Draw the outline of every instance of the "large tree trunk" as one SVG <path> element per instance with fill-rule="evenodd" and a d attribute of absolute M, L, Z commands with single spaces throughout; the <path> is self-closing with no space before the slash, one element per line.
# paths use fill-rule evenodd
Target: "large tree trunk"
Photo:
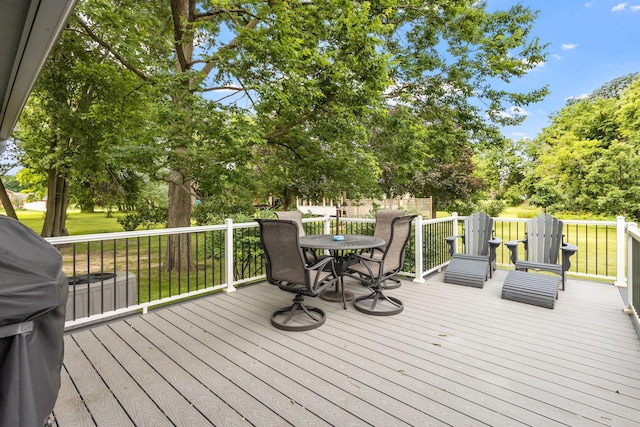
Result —
<path fill-rule="evenodd" d="M 437 200 L 433 195 L 431 198 L 431 218 L 434 219 L 437 217 Z"/>
<path fill-rule="evenodd" d="M 181 227 L 190 227 L 191 202 L 190 181 L 184 179 L 183 173 L 173 170 L 170 173 L 170 178 L 168 198 L 168 228 Z M 185 272 L 194 267 L 191 255 L 190 235 L 186 233 L 184 234 L 172 235 L 169 237 L 164 266 L 165 271 L 180 271 Z"/>
<path fill-rule="evenodd" d="M 290 209 L 290 206 L 292 202 L 291 199 L 290 192 L 289 192 L 287 187 L 285 187 L 282 194 L 281 207 L 280 209 L 285 211 Z"/>
<path fill-rule="evenodd" d="M 6 215 L 14 219 L 18 220 L 17 215 L 10 199 L 8 195 L 5 186 L 0 178 L 0 203 L 4 208 Z"/>
<path fill-rule="evenodd" d="M 45 219 L 41 235 L 44 237 L 50 237 L 65 236 L 69 234 L 66 228 L 66 213 L 69 201 L 68 188 L 66 179 L 58 174 L 56 169 L 50 169 L 48 173 L 48 194 L 47 198 Z"/>

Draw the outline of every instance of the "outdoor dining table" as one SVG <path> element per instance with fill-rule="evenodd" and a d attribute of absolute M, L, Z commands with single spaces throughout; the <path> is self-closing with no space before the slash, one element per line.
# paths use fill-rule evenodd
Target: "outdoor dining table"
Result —
<path fill-rule="evenodd" d="M 323 234 L 319 235 L 308 235 L 299 237 L 300 247 L 321 250 L 328 250 L 336 260 L 335 268 L 337 273 L 340 277 L 340 281 L 336 282 L 336 286 L 335 290 L 326 291 L 319 296 L 324 300 L 335 302 L 344 301 L 340 287 L 344 288 L 344 273 L 349 265 L 349 256 L 353 251 L 377 248 L 386 244 L 384 240 L 373 236 L 350 234 L 340 235 Z M 354 294 L 345 290 L 345 300 L 349 301 L 354 298 Z"/>

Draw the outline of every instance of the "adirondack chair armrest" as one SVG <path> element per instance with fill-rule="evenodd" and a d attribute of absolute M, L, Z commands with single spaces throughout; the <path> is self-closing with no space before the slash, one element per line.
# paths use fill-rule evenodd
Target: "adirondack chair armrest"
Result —
<path fill-rule="evenodd" d="M 567 243 L 563 243 L 561 247 L 562 257 L 562 267 L 563 271 L 568 271 L 571 265 L 570 262 L 570 257 L 573 256 L 578 249 L 579 248 L 575 245 Z"/>
<path fill-rule="evenodd" d="M 465 236 L 463 235 L 453 235 L 444 238 L 447 243 L 449 246 L 449 252 L 452 257 L 454 253 L 454 243 L 457 238 L 462 238 Z"/>
<path fill-rule="evenodd" d="M 489 262 L 491 263 L 496 260 L 496 251 L 502 242 L 502 239 L 495 237 L 494 238 L 488 241 L 489 245 Z"/>
<path fill-rule="evenodd" d="M 514 240 L 506 242 L 505 241 L 505 245 L 510 251 L 510 259 L 513 264 L 515 264 L 518 258 L 518 243 L 521 243 L 526 244 L 526 239 L 522 239 L 518 240 Z"/>

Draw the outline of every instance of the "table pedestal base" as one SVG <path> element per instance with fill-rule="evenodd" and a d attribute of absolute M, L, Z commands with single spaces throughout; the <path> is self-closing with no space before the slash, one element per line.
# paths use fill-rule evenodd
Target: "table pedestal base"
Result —
<path fill-rule="evenodd" d="M 333 302 L 343 302 L 342 296 L 342 292 L 335 290 L 330 290 L 326 291 L 319 295 L 320 298 L 326 301 Z M 349 291 L 345 291 L 345 300 L 350 301 L 354 299 L 354 294 Z"/>

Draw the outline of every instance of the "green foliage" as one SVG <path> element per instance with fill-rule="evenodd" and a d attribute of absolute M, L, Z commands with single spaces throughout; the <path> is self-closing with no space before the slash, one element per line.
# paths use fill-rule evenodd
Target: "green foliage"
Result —
<path fill-rule="evenodd" d="M 246 230 L 240 230 L 234 234 L 234 278 L 239 279 L 246 277 L 245 273 L 257 264 L 262 262 L 261 257 L 263 256 L 258 227 Z M 254 216 L 250 216 L 238 210 L 234 214 L 226 215 L 221 211 L 214 211 L 221 206 L 213 201 L 197 203 L 193 210 L 192 217 L 198 225 L 214 225 L 223 224 L 228 217 L 236 223 L 252 222 L 254 217 L 267 218 L 275 218 L 275 214 L 271 211 L 266 210 L 256 211 Z M 204 238 L 199 241 L 199 253 L 218 262 L 222 262 L 224 254 L 215 249 L 224 247 L 225 232 L 212 231 L 204 234 Z"/>
<path fill-rule="evenodd" d="M 144 199 L 137 203 L 133 212 L 128 212 L 122 217 L 117 219 L 117 222 L 123 227 L 125 231 L 133 231 L 141 227 L 144 229 L 152 229 L 162 225 L 166 226 L 167 210 L 166 206 L 157 205 L 153 200 Z"/>
<path fill-rule="evenodd" d="M 599 98 L 606 99 L 614 98 L 619 99 L 627 89 L 638 77 L 640 73 L 632 73 L 630 74 L 616 78 L 606 83 L 594 91 L 589 97 L 591 100 Z"/>
<path fill-rule="evenodd" d="M 476 211 L 481 211 L 492 217 L 498 217 L 504 210 L 506 206 L 504 201 L 498 200 L 492 199 L 494 200 L 487 200 L 476 203 Z"/>
<path fill-rule="evenodd" d="M 72 200 L 82 206 L 131 206 L 147 177 L 171 183 L 169 194 L 169 221 L 189 225 L 190 201 L 196 196 L 209 211 L 194 210 L 196 223 L 208 223 L 213 215 L 230 215 L 248 211 L 253 198 L 278 197 L 287 209 L 298 196 L 310 199 L 336 198 L 346 192 L 351 199 L 409 192 L 417 196 L 433 196 L 437 202 L 469 201 L 482 186 L 481 180 L 473 175 L 472 153 L 480 146 L 491 145 L 498 137 L 497 124 L 517 124 L 524 116 L 508 118 L 501 111 L 540 100 L 548 92 L 545 86 L 526 93 L 517 92 L 511 83 L 545 60 L 545 47 L 531 32 L 536 13 L 519 4 L 505 10 L 487 11 L 487 3 L 465 0 L 359 2 L 343 0 L 246 2 L 179 0 L 173 1 L 91 0 L 80 2 L 45 72 L 21 128 L 30 160 L 24 165 L 42 177 L 51 172 L 66 181 Z"/>
<path fill-rule="evenodd" d="M 206 225 L 219 224 L 223 223 L 226 218 L 230 218 L 236 221 L 243 222 L 252 220 L 255 209 L 251 204 L 245 203 L 234 205 L 229 204 L 224 201 L 213 198 L 202 201 L 198 200 L 193 208 L 191 216 L 196 225 Z"/>
<path fill-rule="evenodd" d="M 24 153 L 22 161 L 24 173 L 20 175 L 21 181 L 29 183 L 29 191 L 42 197 L 46 195 L 57 205 L 48 211 L 43 234 L 56 235 L 64 231 L 64 213 L 68 203 L 78 205 L 85 211 L 91 211 L 96 207 L 131 206 L 140 190 L 142 157 L 121 157 L 127 147 L 139 142 L 154 126 L 149 127 L 149 86 L 141 86 L 138 77 L 126 72 L 109 56 L 100 51 L 82 32 L 72 30 L 77 24 L 77 16 L 83 14 L 81 5 L 52 53 L 36 84 L 17 127 L 16 139 Z M 56 229 L 51 229 L 51 224 L 57 224 Z"/>
<path fill-rule="evenodd" d="M 4 185 L 6 189 L 7 189 L 14 192 L 20 192 L 26 189 L 26 187 L 22 185 L 15 175 L 6 175 L 1 177 Z"/>
<path fill-rule="evenodd" d="M 522 203 L 526 192 L 521 186 L 532 166 L 531 147 L 528 140 L 513 141 L 506 139 L 499 139 L 496 143 L 481 150 L 474 156 L 474 161 L 477 165 L 476 174 L 486 184 L 486 193 L 483 198 L 491 200 L 503 200 L 508 206 L 517 206 Z"/>
<path fill-rule="evenodd" d="M 589 212 L 596 215 L 613 216 L 622 214 L 638 220 L 640 216 L 640 118 L 638 113 L 640 104 L 640 81 L 637 77 L 631 84 L 628 75 L 594 92 L 594 96 L 568 105 L 552 118 L 552 124 L 544 130 L 535 143 L 538 148 L 534 153 L 535 169 L 525 178 L 531 204 L 553 211 Z"/>

